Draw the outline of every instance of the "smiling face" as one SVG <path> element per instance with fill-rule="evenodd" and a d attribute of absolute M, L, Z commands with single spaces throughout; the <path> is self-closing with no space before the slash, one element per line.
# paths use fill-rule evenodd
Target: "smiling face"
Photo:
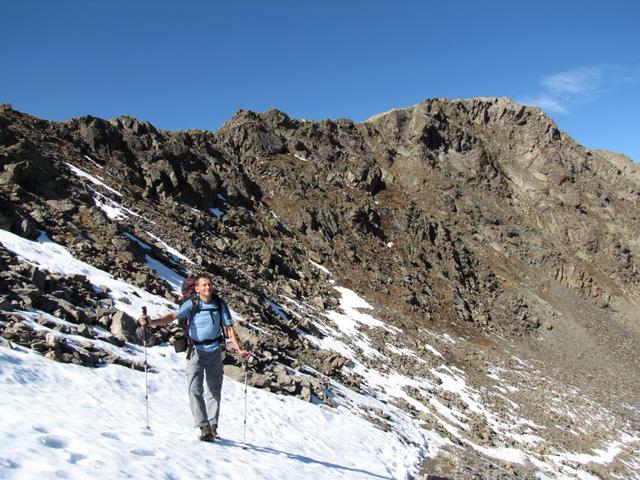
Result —
<path fill-rule="evenodd" d="M 200 300 L 206 303 L 210 303 L 212 296 L 213 288 L 212 284 L 212 280 L 207 277 L 203 276 L 197 278 L 196 282 L 195 291 L 199 296 Z"/>

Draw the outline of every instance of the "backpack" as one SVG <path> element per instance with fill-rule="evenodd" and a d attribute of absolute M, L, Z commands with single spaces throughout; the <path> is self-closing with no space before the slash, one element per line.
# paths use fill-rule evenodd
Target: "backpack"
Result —
<path fill-rule="evenodd" d="M 181 288 L 181 295 L 180 304 L 182 305 L 187 301 L 192 300 L 192 306 L 188 318 L 179 322 L 183 332 L 183 336 L 179 337 L 174 340 L 174 348 L 177 353 L 187 351 L 187 360 L 191 357 L 192 352 L 195 345 L 207 344 L 217 340 L 207 340 L 200 342 L 195 341 L 190 337 L 189 332 L 190 323 L 197 313 L 201 311 L 209 311 L 214 327 L 216 322 L 213 312 L 219 312 L 220 326 L 220 337 L 217 339 L 223 347 L 226 339 L 222 318 L 223 308 L 222 298 L 214 294 L 212 299 L 217 308 L 212 308 L 202 309 L 201 305 L 201 301 L 198 295 L 195 291 L 196 282 L 196 278 L 192 276 L 184 279 Z"/>
<path fill-rule="evenodd" d="M 195 288 L 196 284 L 196 278 L 193 276 L 184 279 L 181 288 L 181 297 L 179 302 L 181 305 L 188 300 L 196 296 Z"/>

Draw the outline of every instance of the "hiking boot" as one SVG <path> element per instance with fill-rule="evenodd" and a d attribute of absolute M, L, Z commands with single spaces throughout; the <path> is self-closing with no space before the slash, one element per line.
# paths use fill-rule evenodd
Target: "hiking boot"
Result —
<path fill-rule="evenodd" d="M 219 439 L 220 437 L 217 432 L 217 428 L 215 427 L 211 427 L 211 430 L 214 441 L 215 439 Z"/>
<path fill-rule="evenodd" d="M 210 426 L 202 426 L 204 427 L 200 427 L 200 431 L 199 440 L 204 441 L 209 441 L 215 439 L 214 433 L 211 428 Z"/>

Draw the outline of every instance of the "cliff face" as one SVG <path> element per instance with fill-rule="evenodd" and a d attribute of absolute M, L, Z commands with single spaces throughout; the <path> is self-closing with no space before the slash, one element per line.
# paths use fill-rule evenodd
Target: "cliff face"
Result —
<path fill-rule="evenodd" d="M 540 111 L 502 99 L 490 98 L 459 101 L 429 100 L 410 108 L 390 111 L 358 124 L 345 120 L 314 122 L 295 120 L 278 111 L 259 113 L 240 111 L 218 131 L 162 131 L 128 116 L 106 121 L 88 116 L 61 123 L 46 122 L 4 107 L 0 112 L 0 227 L 31 239 L 43 230 L 82 259 L 156 293 L 172 298 L 169 285 L 143 264 L 148 254 L 177 270 L 210 270 L 236 310 L 273 331 L 270 347 L 337 375 L 340 361 L 312 351 L 298 331 L 313 331 L 312 321 L 294 317 L 283 323 L 263 302 L 282 295 L 312 304 L 321 311 L 337 306 L 338 294 L 309 260 L 330 270 L 334 279 L 374 303 L 382 320 L 405 331 L 405 341 L 420 343 L 423 329 L 464 336 L 477 342 L 500 341 L 552 371 L 562 379 L 608 401 L 607 390 L 632 403 L 640 397 L 637 385 L 640 360 L 635 348 L 640 337 L 640 167 L 621 155 L 582 148 Z M 171 257 L 151 235 L 160 237 L 196 263 L 192 265 Z M 3 308 L 19 306 L 24 299 L 7 287 L 0 292 Z M 100 179 L 101 185 L 78 173 L 78 168 Z M 451 355 L 472 363 L 472 352 Z"/>
<path fill-rule="evenodd" d="M 409 109 L 391 111 L 358 125 L 345 121 L 315 123 L 292 121 L 277 111 L 261 115 L 240 113 L 215 135 L 220 143 L 230 141 L 248 176 L 258 186 L 260 199 L 283 220 L 306 250 L 319 255 L 356 288 L 390 309 L 390 318 L 419 325 L 427 319 L 442 323 L 459 323 L 510 336 L 530 335 L 539 340 L 522 342 L 542 356 L 588 383 L 596 375 L 610 388 L 629 383 L 625 376 L 639 365 L 633 346 L 640 331 L 638 319 L 640 292 L 640 167 L 621 155 L 586 149 L 558 130 L 553 121 L 539 110 L 512 103 L 506 99 L 477 99 L 465 101 L 430 100 Z"/>

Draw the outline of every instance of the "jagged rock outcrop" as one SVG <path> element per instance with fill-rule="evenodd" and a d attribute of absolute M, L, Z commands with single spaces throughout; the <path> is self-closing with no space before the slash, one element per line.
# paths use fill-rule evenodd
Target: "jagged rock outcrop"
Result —
<path fill-rule="evenodd" d="M 603 309 L 615 298 L 639 295 L 640 222 L 638 216 L 640 185 L 638 167 L 620 156 L 585 149 L 566 136 L 539 110 L 500 99 L 429 100 L 414 107 L 381 114 L 360 125 L 346 120 L 317 122 L 297 121 L 276 110 L 260 114 L 241 110 L 217 132 L 166 132 L 127 116 L 108 121 L 86 116 L 55 125 L 2 107 L 2 226 L 31 239 L 39 228 L 51 233 L 83 258 L 91 258 L 99 266 L 168 297 L 169 291 L 152 271 L 140 276 L 146 253 L 129 235 L 148 238 L 134 222 L 135 217 L 108 219 L 108 209 L 114 198 L 160 215 L 155 227 L 184 247 L 186 255 L 226 278 L 230 286 L 277 294 L 279 279 L 296 280 L 298 292 L 308 297 L 329 296 L 327 291 L 313 291 L 313 271 L 306 260 L 307 252 L 353 286 L 386 304 L 398 316 L 454 322 L 461 319 L 486 329 L 512 334 L 531 332 L 544 323 L 545 314 L 526 298 L 545 298 L 543 290 L 566 287 Z M 69 174 L 75 164 L 102 177 L 111 188 L 89 183 Z M 498 314 L 504 304 L 519 303 L 523 315 Z M 161 261 L 173 262 L 157 248 L 149 253 Z M 180 233 L 172 227 L 173 220 L 185 225 Z"/>

